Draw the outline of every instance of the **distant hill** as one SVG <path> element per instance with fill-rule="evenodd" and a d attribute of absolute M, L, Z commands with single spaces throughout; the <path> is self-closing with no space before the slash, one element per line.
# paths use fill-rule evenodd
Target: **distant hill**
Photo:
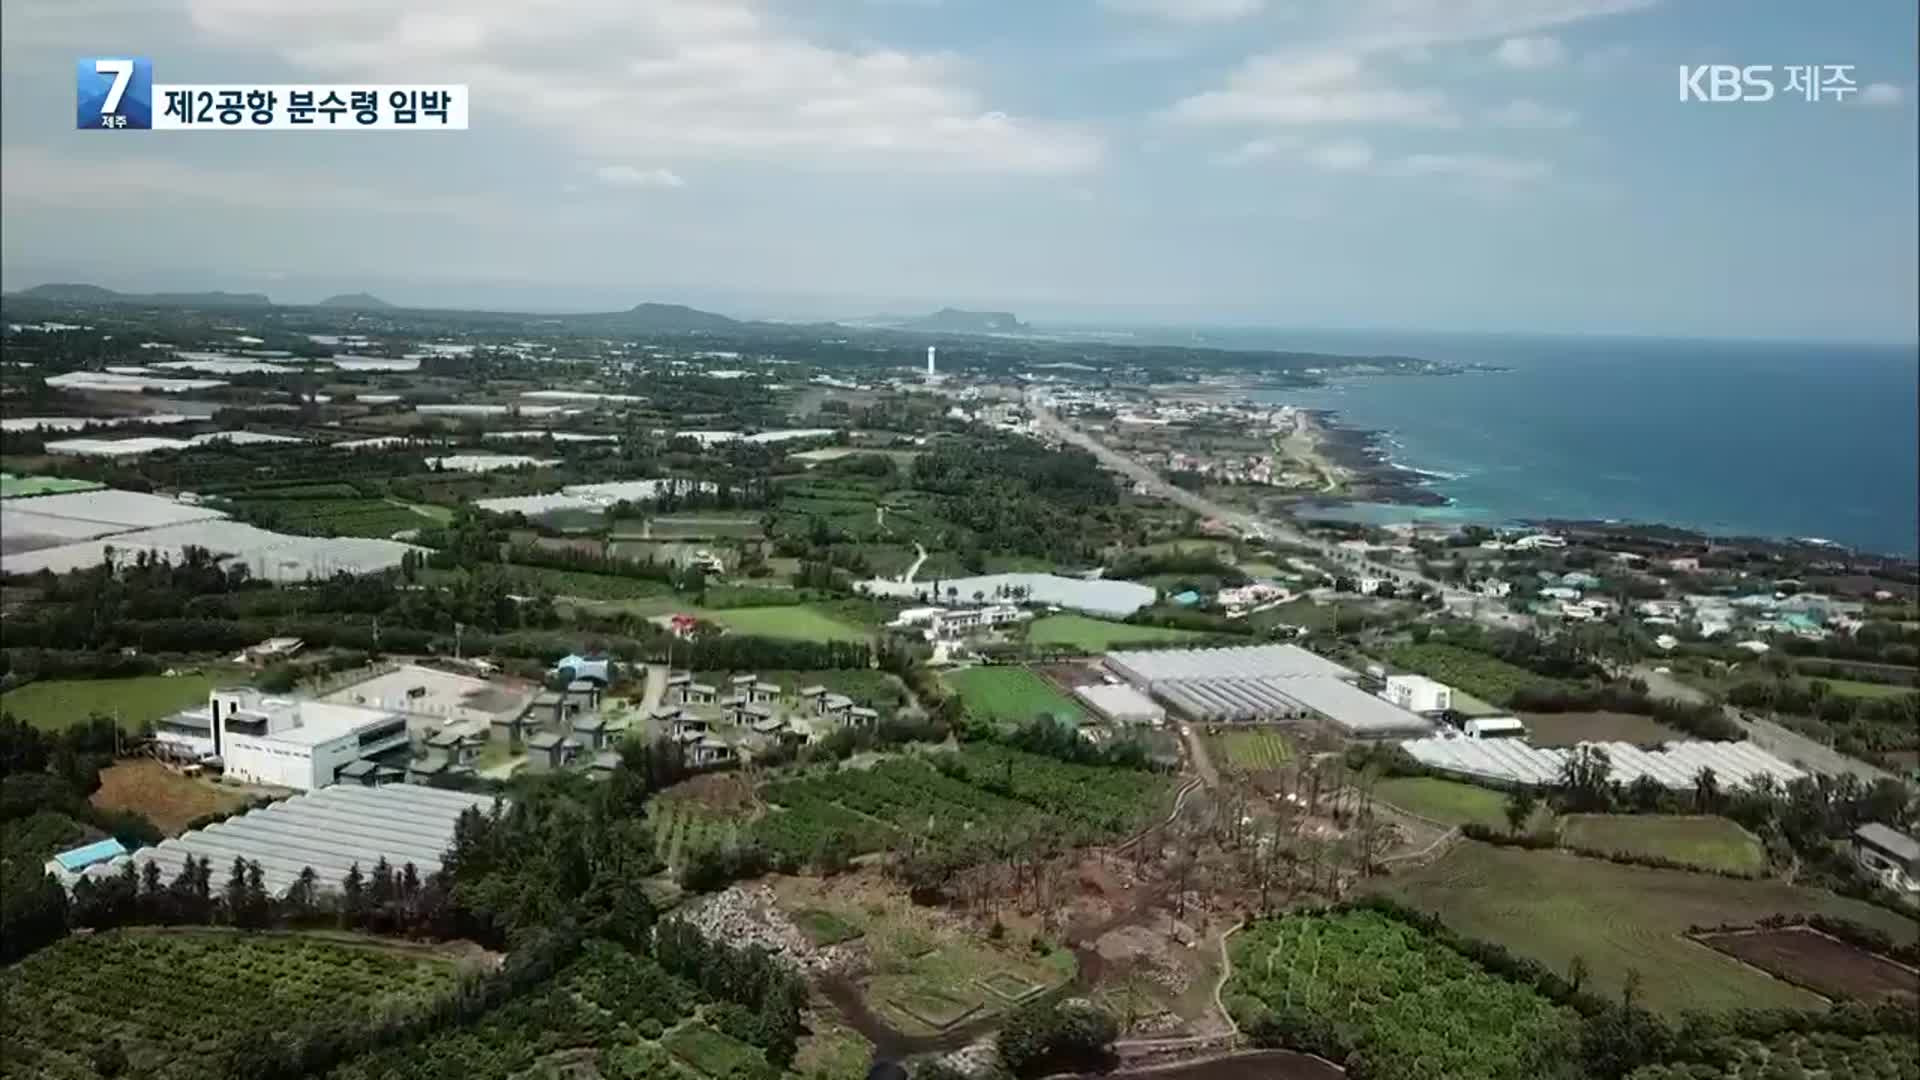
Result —
<path fill-rule="evenodd" d="M 113 304 L 221 308 L 273 306 L 271 300 L 266 294 L 225 292 L 129 294 L 86 283 L 59 283 L 35 286 L 15 294 L 18 298 L 70 304 Z"/>
<path fill-rule="evenodd" d="M 565 318 L 568 322 L 607 331 L 645 333 L 728 332 L 738 330 L 745 324 L 729 317 L 677 304 L 641 303 L 626 311 L 573 316 Z"/>
<path fill-rule="evenodd" d="M 902 329 L 938 332 L 963 333 L 1016 333 L 1028 330 L 1028 326 L 1020 322 L 1013 313 L 965 310 L 948 307 L 926 316 L 910 319 L 899 325 Z"/>
<path fill-rule="evenodd" d="M 335 308 L 364 311 L 391 310 L 396 306 L 365 292 L 332 295 L 313 306 L 324 308 Z"/>

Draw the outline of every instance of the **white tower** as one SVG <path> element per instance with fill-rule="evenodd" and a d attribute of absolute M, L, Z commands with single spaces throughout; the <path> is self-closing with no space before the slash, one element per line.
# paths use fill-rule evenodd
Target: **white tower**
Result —
<path fill-rule="evenodd" d="M 929 346 L 927 349 L 927 363 L 926 374 L 930 377 L 936 376 L 936 346 Z"/>

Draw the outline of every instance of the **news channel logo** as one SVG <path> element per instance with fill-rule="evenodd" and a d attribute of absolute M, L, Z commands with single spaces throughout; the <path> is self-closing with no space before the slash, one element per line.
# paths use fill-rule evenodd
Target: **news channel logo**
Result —
<path fill-rule="evenodd" d="M 1763 65 L 1703 64 L 1679 66 L 1679 98 L 1681 102 L 1722 103 L 1756 103 L 1797 98 L 1807 102 L 1832 101 L 1842 102 L 1860 89 L 1854 78 L 1855 65 Z"/>
<path fill-rule="evenodd" d="M 152 127 L 153 82 L 151 60 L 143 57 L 83 57 L 78 60 L 76 72 L 77 106 L 76 127 L 85 130 L 146 130 Z"/>

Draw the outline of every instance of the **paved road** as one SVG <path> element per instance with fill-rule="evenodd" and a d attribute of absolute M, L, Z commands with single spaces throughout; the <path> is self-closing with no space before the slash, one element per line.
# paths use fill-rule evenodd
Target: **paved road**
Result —
<path fill-rule="evenodd" d="M 1311 537 L 1290 523 L 1231 508 L 1171 484 L 1151 468 L 1111 448 L 1039 405 L 1036 397 L 1029 397 L 1027 404 L 1040 428 L 1093 454 L 1107 466 L 1135 480 L 1146 490 L 1203 516 L 1224 521 L 1246 534 L 1252 533 L 1313 549 L 1324 557 L 1346 563 L 1354 554 L 1331 543 Z M 1503 603 L 1438 581 L 1414 571 L 1363 560 L 1352 564 L 1357 571 L 1374 576 L 1412 583 L 1439 593 L 1452 608 L 1467 610 L 1475 619 L 1495 625 L 1525 626 L 1526 618 L 1508 611 Z"/>
<path fill-rule="evenodd" d="M 1767 752 L 1807 770 L 1833 776 L 1850 773 L 1869 783 L 1892 776 L 1885 771 L 1847 755 L 1772 721 L 1746 713 L 1731 706 L 1722 706 L 1726 714 L 1745 731 L 1748 739 Z M 1653 696 L 1694 704 L 1704 703 L 1709 699 L 1705 693 L 1667 674 L 1658 673 L 1651 666 L 1643 665 L 1634 669 L 1633 674 L 1646 682 L 1649 691 Z"/>

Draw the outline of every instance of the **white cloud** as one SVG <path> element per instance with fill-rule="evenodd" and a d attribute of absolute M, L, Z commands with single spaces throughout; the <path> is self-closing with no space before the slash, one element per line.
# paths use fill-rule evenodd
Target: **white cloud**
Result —
<path fill-rule="evenodd" d="M 1885 82 L 1873 82 L 1862 87 L 1854 99 L 1858 105 L 1873 107 L 1887 107 L 1900 105 L 1905 100 L 1905 93 L 1901 86 Z"/>
<path fill-rule="evenodd" d="M 1371 146 L 1364 141 L 1354 140 L 1341 140 L 1313 147 L 1304 155 L 1308 163 L 1326 171 L 1349 172 L 1366 170 L 1373 162 L 1374 156 Z"/>
<path fill-rule="evenodd" d="M 630 165 L 615 164 L 601 166 L 594 170 L 594 177 L 607 186 L 627 188 L 678 188 L 686 186 L 684 179 L 672 171 L 662 168 L 641 169 Z"/>
<path fill-rule="evenodd" d="M 1307 126 L 1325 124 L 1380 123 L 1440 127 L 1457 125 L 1459 119 L 1441 92 L 1408 90 L 1390 85 L 1372 73 L 1358 54 L 1334 52 L 1308 56 L 1267 55 L 1253 58 L 1230 76 L 1225 88 L 1188 97 L 1176 103 L 1166 114 L 1179 122 L 1198 124 L 1262 123 Z"/>
<path fill-rule="evenodd" d="M 1543 180 L 1551 175 L 1551 167 L 1545 161 L 1475 153 L 1412 154 L 1392 163 L 1387 170 L 1396 175 L 1417 177 L 1426 176 L 1448 176 L 1501 185 L 1515 185 Z"/>
<path fill-rule="evenodd" d="M 1574 126 L 1578 118 L 1576 112 L 1527 99 L 1516 99 L 1488 110 L 1484 115 L 1485 121 L 1492 126 L 1528 130 L 1564 129 Z"/>
<path fill-rule="evenodd" d="M 1287 47 L 1254 56 L 1228 73 L 1222 85 L 1176 101 L 1163 115 L 1182 123 L 1222 125 L 1301 125 L 1369 123 L 1432 127 L 1456 127 L 1460 116 L 1439 89 L 1404 86 L 1387 76 L 1378 66 L 1419 57 L 1438 46 L 1508 39 L 1502 47 L 1539 64 L 1551 53 L 1556 60 L 1565 53 L 1557 38 L 1530 36 L 1572 23 L 1649 8 L 1658 0 L 1321 0 L 1295 4 L 1294 30 Z"/>
<path fill-rule="evenodd" d="M 1566 58 L 1566 51 L 1560 40 L 1551 36 L 1517 36 L 1504 39 L 1494 52 L 1494 58 L 1500 65 L 1519 70 L 1538 70 L 1556 66 Z"/>
<path fill-rule="evenodd" d="M 1196 23 L 1233 21 L 1259 13 L 1265 8 L 1265 0 L 1099 0 L 1100 6 L 1114 12 L 1130 15 L 1153 17 L 1177 22 Z"/>
<path fill-rule="evenodd" d="M 1216 164 L 1231 166 L 1245 165 L 1272 158 L 1284 151 L 1293 149 L 1300 145 L 1301 139 L 1294 135 L 1282 134 L 1251 139 L 1213 158 Z"/>
<path fill-rule="evenodd" d="M 424 78 L 473 86 L 475 127 L 506 118 L 569 138 L 600 157 L 775 159 L 831 167 L 1055 174 L 1085 170 L 1099 162 L 1100 139 L 1080 129 L 1019 118 L 994 110 L 965 82 L 966 66 L 950 54 L 821 45 L 745 0 L 424 0 L 398 6 L 381 0 L 186 0 L 195 26 L 223 45 L 276 51 L 317 75 L 381 79 Z"/>

